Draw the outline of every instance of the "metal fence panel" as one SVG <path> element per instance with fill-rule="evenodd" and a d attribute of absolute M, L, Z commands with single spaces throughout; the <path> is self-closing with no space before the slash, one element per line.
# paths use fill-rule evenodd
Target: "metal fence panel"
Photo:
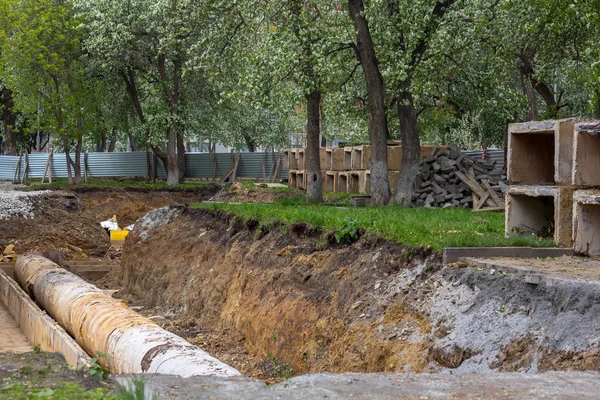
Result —
<path fill-rule="evenodd" d="M 89 177 L 130 177 L 137 176 L 144 177 L 148 175 L 147 156 L 145 152 L 115 152 L 111 153 L 87 153 L 87 173 Z M 228 172 L 236 156 L 229 153 L 186 153 L 186 178 L 204 179 L 221 178 Z M 274 164 L 276 164 L 279 153 L 270 153 L 258 152 L 256 153 L 241 153 L 237 173 L 237 177 L 255 179 L 259 175 L 259 171 L 264 158 L 264 168 L 267 179 L 271 174 Z M 35 153 L 28 155 L 29 167 L 28 178 L 42 178 L 48 159 L 48 153 Z M 0 180 L 13 180 L 19 156 L 0 156 Z M 53 177 L 67 177 L 66 154 L 56 153 L 53 157 L 50 170 Z M 496 169 L 502 169 L 504 162 L 504 154 L 502 150 L 489 150 L 488 154 L 489 160 L 496 163 Z M 151 169 L 157 160 L 157 170 L 159 178 L 166 178 L 166 172 L 161 160 L 150 155 Z M 475 158 L 481 158 L 481 151 L 466 151 L 465 154 Z M 288 171 L 281 164 L 280 179 L 287 179 Z M 80 162 L 83 168 L 84 157 L 82 153 Z M 23 157 L 22 166 L 23 170 L 25 165 Z M 70 155 L 74 158 L 74 154 Z"/>
<path fill-rule="evenodd" d="M 497 150 L 487 150 L 488 157 L 488 161 L 494 163 L 497 170 L 502 170 L 504 167 L 504 151 L 501 149 Z M 462 152 L 472 158 L 481 159 L 482 155 L 482 151 L 464 151 Z"/>
<path fill-rule="evenodd" d="M 18 162 L 19 156 L 0 156 L 0 180 L 13 180 L 15 171 Z"/>
<path fill-rule="evenodd" d="M 148 161 L 146 152 L 115 152 L 111 153 L 87 153 L 87 176 L 92 177 L 132 177 L 136 176 L 145 177 L 148 173 Z M 186 153 L 186 178 L 222 178 L 229 170 L 235 157 L 230 153 Z M 237 176 L 241 178 L 254 178 L 258 176 L 264 153 L 241 153 L 237 172 Z M 42 178 L 48 159 L 49 153 L 34 153 L 27 156 L 29 163 L 28 178 Z M 19 156 L 0 156 L 0 180 L 12 180 L 19 160 Z M 51 177 L 67 177 L 66 155 L 61 153 L 55 153 L 50 167 Z M 157 174 L 159 178 L 166 178 L 166 171 L 161 160 L 150 155 L 150 168 L 154 168 L 155 159 L 157 164 Z M 273 163 L 273 157 L 271 153 L 267 153 L 265 164 L 266 175 L 269 177 Z M 282 168 L 280 178 L 287 178 L 288 170 Z M 80 163 L 83 169 L 84 157 L 82 153 Z M 25 163 L 25 157 L 23 157 L 21 168 L 24 169 Z M 74 158 L 75 154 L 70 155 Z"/>

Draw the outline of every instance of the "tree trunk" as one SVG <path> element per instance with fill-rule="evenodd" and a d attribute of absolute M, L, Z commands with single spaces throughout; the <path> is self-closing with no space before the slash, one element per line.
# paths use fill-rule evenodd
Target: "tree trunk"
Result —
<path fill-rule="evenodd" d="M 170 106 L 170 121 L 168 131 L 167 154 L 167 185 L 173 185 L 179 183 L 180 179 L 179 167 L 180 163 L 177 153 L 178 147 L 178 138 L 179 134 L 177 121 L 179 104 L 179 89 L 181 66 L 181 62 L 177 56 L 173 62 L 174 66 L 173 71 L 173 89 L 169 85 L 169 79 L 166 68 L 166 58 L 165 54 L 161 54 L 158 58 L 159 73 L 163 82 L 163 86 Z"/>
<path fill-rule="evenodd" d="M 394 203 L 407 207 L 411 206 L 416 189 L 416 179 L 419 173 L 420 151 L 420 141 L 417 124 L 417 115 L 414 104 L 413 97 L 411 90 L 411 81 L 408 77 L 399 84 L 398 114 L 402 146 L 402 160 L 393 200 Z"/>
<path fill-rule="evenodd" d="M 255 152 L 256 148 L 256 146 L 253 139 L 252 138 L 248 133 L 244 132 L 242 134 L 247 147 L 249 152 Z"/>
<path fill-rule="evenodd" d="M 596 119 L 600 120 L 600 96 L 596 103 L 595 116 Z M 598 94 L 599 96 L 600 94 L 600 93 Z"/>
<path fill-rule="evenodd" d="M 146 120 L 141 103 L 137 86 L 135 72 L 132 68 L 128 68 L 127 71 L 120 71 L 121 76 L 126 85 L 126 88 L 139 120 L 142 125 L 146 125 Z M 132 151 L 137 151 L 137 145 L 133 136 L 128 134 Z M 163 159 L 157 152 L 161 152 L 164 156 L 164 152 L 159 148 L 157 146 L 151 145 L 151 147 L 156 156 Z M 149 129 L 146 127 L 146 137 L 149 141 Z M 115 101 L 115 110 L 116 108 L 116 99 Z M 165 167 L 167 164 L 165 161 Z"/>
<path fill-rule="evenodd" d="M 179 175 L 179 183 L 183 183 L 185 179 L 185 153 L 186 155 L 185 147 L 185 143 L 183 138 L 180 134 L 177 137 L 177 159 Z"/>
<path fill-rule="evenodd" d="M 114 152 L 115 150 L 117 138 L 117 132 L 116 127 L 113 127 L 111 133 L 111 137 L 110 142 L 108 146 L 108 152 Z"/>
<path fill-rule="evenodd" d="M 538 119 L 537 102 L 535 93 L 532 88 L 529 84 L 525 79 L 525 75 L 521 72 L 521 84 L 523 92 L 528 100 L 528 117 L 527 117 L 529 121 L 534 121 Z"/>
<path fill-rule="evenodd" d="M 314 91 L 306 96 L 307 100 L 307 135 L 306 158 L 307 180 L 307 194 L 309 202 L 318 203 L 323 203 L 323 187 L 320 162 L 320 148 L 319 144 L 320 138 L 320 111 L 321 93 L 318 91 Z"/>
<path fill-rule="evenodd" d="M 77 127 L 78 133 L 77 142 L 75 150 L 75 160 L 73 160 L 71 156 L 68 142 L 68 138 L 63 139 L 66 147 L 65 152 L 68 172 L 69 184 L 73 184 L 77 185 L 81 184 L 82 179 L 81 168 L 81 155 L 82 145 L 83 129 L 82 116 L 78 116 L 77 121 Z M 72 173 L 70 172 L 72 167 Z"/>
<path fill-rule="evenodd" d="M 134 152 L 138 151 L 138 147 L 134 136 L 130 134 L 129 133 L 128 137 L 130 148 L 132 152 Z"/>
<path fill-rule="evenodd" d="M 102 135 L 100 144 L 99 149 L 100 152 L 106 152 L 107 146 L 107 137 L 106 133 L 103 133 Z"/>
<path fill-rule="evenodd" d="M 0 105 L 2 106 L 3 124 L 5 135 L 5 146 L 7 155 L 17 155 L 17 147 L 15 126 L 16 120 L 16 116 L 13 110 L 14 106 L 12 91 L 5 87 L 4 86 L 0 92 Z"/>
<path fill-rule="evenodd" d="M 367 85 L 368 101 L 369 131 L 371 146 L 371 192 L 373 204 L 383 205 L 388 204 L 391 196 L 388 178 L 387 148 L 388 130 L 385 104 L 383 78 L 380 72 L 368 24 L 362 13 L 364 9 L 364 4 L 362 0 L 348 0 L 350 13 L 357 33 L 357 41 L 356 52 L 361 64 Z"/>

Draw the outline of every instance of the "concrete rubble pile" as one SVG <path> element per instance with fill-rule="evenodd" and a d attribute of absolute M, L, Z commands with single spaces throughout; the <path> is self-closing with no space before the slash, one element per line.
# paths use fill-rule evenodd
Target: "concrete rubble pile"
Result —
<path fill-rule="evenodd" d="M 585 122 L 572 119 L 510 124 L 508 134 L 508 165 L 507 174 L 510 185 L 507 190 L 506 203 L 506 237 L 535 233 L 541 236 L 552 237 L 558 246 L 574 249 L 576 253 L 592 256 L 600 256 L 600 183 L 600 121 Z"/>
<path fill-rule="evenodd" d="M 464 154 L 455 146 L 450 146 L 447 150 L 440 148 L 435 148 L 430 156 L 424 159 L 420 165 L 420 174 L 417 178 L 417 196 L 414 200 L 415 206 L 453 208 L 467 208 L 473 205 L 474 209 L 504 208 L 504 193 L 506 189 L 505 178 L 501 170 L 496 170 L 495 164 L 479 159 L 472 158 Z"/>

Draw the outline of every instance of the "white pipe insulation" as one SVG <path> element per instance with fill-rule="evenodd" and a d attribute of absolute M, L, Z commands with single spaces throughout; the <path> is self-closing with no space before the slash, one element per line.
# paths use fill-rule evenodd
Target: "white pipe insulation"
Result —
<path fill-rule="evenodd" d="M 153 322 L 130 309 L 121 301 L 105 294 L 97 287 L 88 283 L 45 258 L 37 255 L 24 255 L 18 258 L 15 267 L 16 279 L 26 292 L 75 339 L 80 346 L 90 354 L 96 356 L 100 351 L 109 357 L 99 359 L 112 373 L 153 373 L 177 375 L 184 377 L 203 375 L 230 376 L 240 376 L 240 372 L 178 336 L 163 329 Z"/>

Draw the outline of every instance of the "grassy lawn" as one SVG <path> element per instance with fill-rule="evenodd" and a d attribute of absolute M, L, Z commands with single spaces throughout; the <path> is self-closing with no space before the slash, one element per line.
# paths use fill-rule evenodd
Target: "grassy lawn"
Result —
<path fill-rule="evenodd" d="M 199 188 L 207 187 L 213 184 L 209 182 L 189 182 L 181 184 L 169 186 L 167 185 L 166 181 L 159 181 L 154 183 L 143 180 L 122 180 L 120 181 L 108 179 L 88 179 L 88 182 L 80 184 L 80 186 L 107 187 L 128 188 L 146 188 L 156 190 L 193 190 Z M 41 179 L 29 179 L 29 185 L 23 190 L 47 190 L 66 189 L 74 187 L 73 185 L 69 185 L 67 178 L 58 178 L 53 180 L 53 184 L 41 184 Z"/>
<path fill-rule="evenodd" d="M 290 223 L 303 222 L 325 231 L 360 228 L 394 242 L 416 246 L 429 246 L 438 251 L 446 247 L 474 247 L 519 246 L 545 247 L 554 245 L 553 239 L 544 239 L 531 235 L 512 238 L 504 238 L 504 213 L 494 212 L 474 213 L 470 210 L 460 209 L 440 209 L 388 207 L 376 207 L 354 208 L 317 205 L 295 204 L 289 201 L 283 201 L 275 204 L 266 204 L 248 203 L 236 205 L 225 204 L 195 203 L 191 205 L 200 208 L 226 210 L 247 219 L 254 218 L 265 224 L 276 222 Z"/>

